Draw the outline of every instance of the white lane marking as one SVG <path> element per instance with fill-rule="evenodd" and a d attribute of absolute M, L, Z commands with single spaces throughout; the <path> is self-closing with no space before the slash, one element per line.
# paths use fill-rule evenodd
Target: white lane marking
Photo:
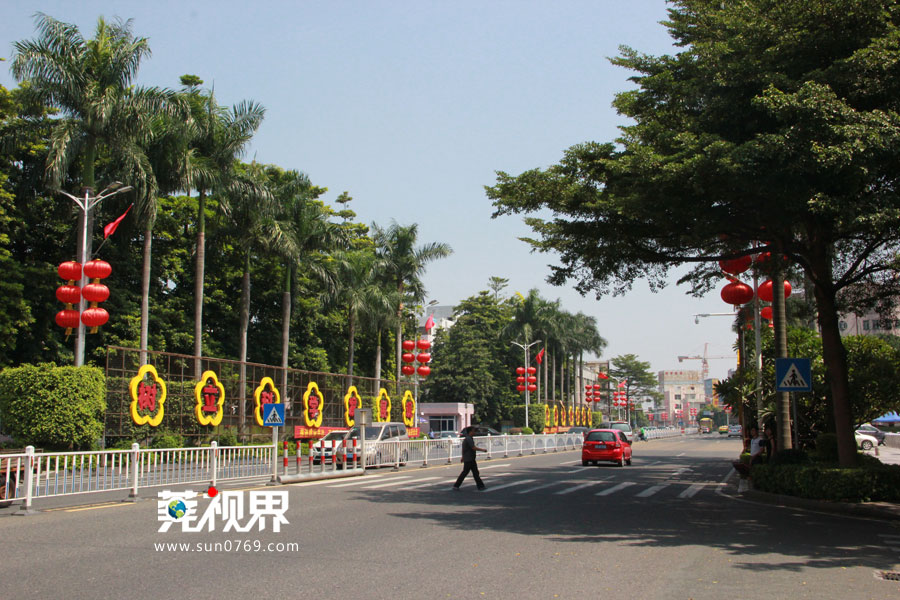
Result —
<path fill-rule="evenodd" d="M 480 466 L 479 464 L 479 470 L 481 471 L 495 468 L 506 467 L 511 465 L 511 463 L 504 463 L 502 464 L 493 464 L 485 466 Z"/>
<path fill-rule="evenodd" d="M 683 452 L 681 453 L 676 455 L 676 457 L 681 457 L 685 455 L 685 453 Z"/>
<path fill-rule="evenodd" d="M 355 481 L 348 483 L 344 483 L 336 484 L 330 487 L 337 488 L 347 487 L 366 484 L 371 484 L 374 482 L 370 479 L 368 480 L 359 481 Z M 407 479 L 412 478 L 411 474 L 410 476 L 398 476 L 392 477 L 395 479 Z"/>
<path fill-rule="evenodd" d="M 556 485 L 561 482 L 557 481 L 553 481 L 548 483 L 532 487 L 525 490 L 517 491 L 516 494 L 523 494 L 528 493 Z"/>
<path fill-rule="evenodd" d="M 597 493 L 596 496 L 606 496 L 636 484 L 633 482 L 622 482 L 622 483 Z"/>
<path fill-rule="evenodd" d="M 605 480 L 598 480 L 596 481 L 592 481 L 573 486 L 560 491 L 553 493 L 556 495 L 562 495 L 574 492 L 578 490 L 593 486 L 601 483 L 605 483 Z"/>
<path fill-rule="evenodd" d="M 696 483 L 691 485 L 686 489 L 679 494 L 677 498 L 691 498 L 704 488 L 706 484 L 704 483 Z"/>
<path fill-rule="evenodd" d="M 411 486 L 404 489 L 418 489 L 422 488 L 429 487 L 445 483 L 451 483 L 451 486 L 456 480 L 452 479 L 437 478 L 438 480 L 427 483 L 416 485 Z"/>
<path fill-rule="evenodd" d="M 366 490 L 383 488 L 409 484 L 410 482 L 404 480 L 402 481 L 393 481 L 376 485 L 361 488 Z M 417 480 L 418 481 L 423 481 L 433 479 L 437 479 L 437 477 L 430 477 Z"/>
<path fill-rule="evenodd" d="M 595 467 L 591 466 L 584 466 L 577 468 L 568 470 L 563 472 L 564 474 L 568 474 L 577 473 L 583 471 L 587 469 L 592 469 Z"/>
<path fill-rule="evenodd" d="M 671 473 L 671 476 L 674 477 L 682 474 L 691 470 L 690 467 L 684 467 L 682 468 L 677 470 Z"/>
<path fill-rule="evenodd" d="M 659 485 L 655 485 L 648 488 L 637 494 L 636 493 L 636 497 L 643 497 L 641 498 L 649 497 L 655 494 L 661 490 L 669 486 L 669 484 L 661 484 Z"/>
<path fill-rule="evenodd" d="M 496 490 L 525 484 L 530 483 L 536 481 L 533 479 L 525 479 L 523 480 L 519 480 L 508 483 L 502 485 L 492 486 L 488 486 L 485 492 L 491 492 Z"/>

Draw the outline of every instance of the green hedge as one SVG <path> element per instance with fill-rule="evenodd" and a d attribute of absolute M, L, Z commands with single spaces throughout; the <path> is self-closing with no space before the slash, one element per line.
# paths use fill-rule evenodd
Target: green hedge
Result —
<path fill-rule="evenodd" d="M 544 404 L 531 403 L 529 406 L 529 426 L 533 431 L 542 432 L 545 425 L 545 411 Z M 524 427 L 525 423 L 525 405 L 513 405 L 511 412 L 512 419 L 516 427 Z"/>
<path fill-rule="evenodd" d="M 4 428 L 19 444 L 39 446 L 49 450 L 90 449 L 101 438 L 103 431 L 103 418 L 106 407 L 106 386 L 104 374 L 100 368 L 87 366 L 77 367 L 58 367 L 52 363 L 4 369 L 0 374 L 0 417 Z"/>
<path fill-rule="evenodd" d="M 767 492 L 823 500 L 853 502 L 883 501 L 890 502 L 900 502 L 900 465 L 874 465 L 869 461 L 864 461 L 862 466 L 849 468 L 818 464 L 802 464 L 760 465 L 754 466 L 751 472 L 754 488 Z"/>

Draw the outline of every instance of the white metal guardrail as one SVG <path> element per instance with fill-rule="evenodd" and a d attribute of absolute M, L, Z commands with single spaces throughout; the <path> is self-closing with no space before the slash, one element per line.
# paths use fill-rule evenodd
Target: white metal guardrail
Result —
<path fill-rule="evenodd" d="M 24 454 L 3 455 L 0 464 L 5 500 L 19 499 L 23 501 L 23 512 L 30 512 L 34 498 L 122 490 L 130 490 L 130 497 L 137 498 L 139 488 L 176 484 L 207 483 L 215 486 L 218 481 L 272 475 L 274 449 L 272 445 L 232 447 L 218 447 L 215 441 L 208 448 L 142 449 L 135 443 L 130 450 L 114 450 L 79 452 L 53 452 L 36 454 L 30 445 Z"/>
<path fill-rule="evenodd" d="M 129 497 L 136 498 L 140 488 L 166 485 L 206 483 L 216 485 L 218 481 L 268 476 L 277 477 L 277 447 L 273 445 L 222 447 L 213 442 L 210 447 L 170 449 L 142 449 L 135 443 L 130 450 L 36 453 L 30 445 L 25 453 L 0 455 L 0 487 L 4 500 L 19 500 L 23 502 L 22 512 L 31 512 L 34 498 L 122 490 L 129 490 Z M 343 460 L 320 461 L 315 467 L 310 460 L 308 473 L 301 473 L 301 462 L 297 460 L 297 473 L 291 478 L 288 473 L 288 460 L 284 460 L 282 471 L 285 481 L 296 481 L 311 477 L 343 476 L 362 473 L 362 462 L 369 468 L 390 466 L 397 468 L 407 465 L 449 464 L 462 458 L 462 438 L 391 441 L 366 443 L 364 462 L 361 448 L 345 445 L 333 449 L 332 454 L 350 453 L 350 469 L 343 471 Z M 479 456 L 483 459 L 500 458 L 579 449 L 584 439 L 581 433 L 506 435 L 476 437 L 476 444 L 487 451 Z M 681 428 L 669 427 L 646 431 L 648 439 L 682 435 Z"/>

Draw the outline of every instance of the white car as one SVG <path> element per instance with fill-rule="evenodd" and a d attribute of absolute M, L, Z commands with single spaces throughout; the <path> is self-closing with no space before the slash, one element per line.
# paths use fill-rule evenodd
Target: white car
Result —
<path fill-rule="evenodd" d="M 327 464 L 333 462 L 333 456 L 336 454 L 334 450 L 340 450 L 344 439 L 349 435 L 349 430 L 341 430 L 339 431 L 332 431 L 328 433 L 322 438 L 311 444 L 310 451 L 313 460 L 313 464 L 319 465 L 323 460 Z"/>
<path fill-rule="evenodd" d="M 859 448 L 865 451 L 869 450 L 878 445 L 878 441 L 875 437 L 856 431 L 855 434 L 855 439 L 857 444 Z"/>

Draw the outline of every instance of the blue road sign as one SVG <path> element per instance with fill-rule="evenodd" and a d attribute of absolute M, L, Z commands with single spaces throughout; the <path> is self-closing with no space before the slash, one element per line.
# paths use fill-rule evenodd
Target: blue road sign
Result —
<path fill-rule="evenodd" d="M 812 391 L 811 366 L 810 358 L 777 358 L 775 366 L 776 382 L 776 391 L 785 392 Z"/>
<path fill-rule="evenodd" d="M 263 426 L 278 427 L 284 426 L 285 422 L 285 408 L 284 404 L 278 403 L 268 403 L 262 405 L 263 411 Z"/>

